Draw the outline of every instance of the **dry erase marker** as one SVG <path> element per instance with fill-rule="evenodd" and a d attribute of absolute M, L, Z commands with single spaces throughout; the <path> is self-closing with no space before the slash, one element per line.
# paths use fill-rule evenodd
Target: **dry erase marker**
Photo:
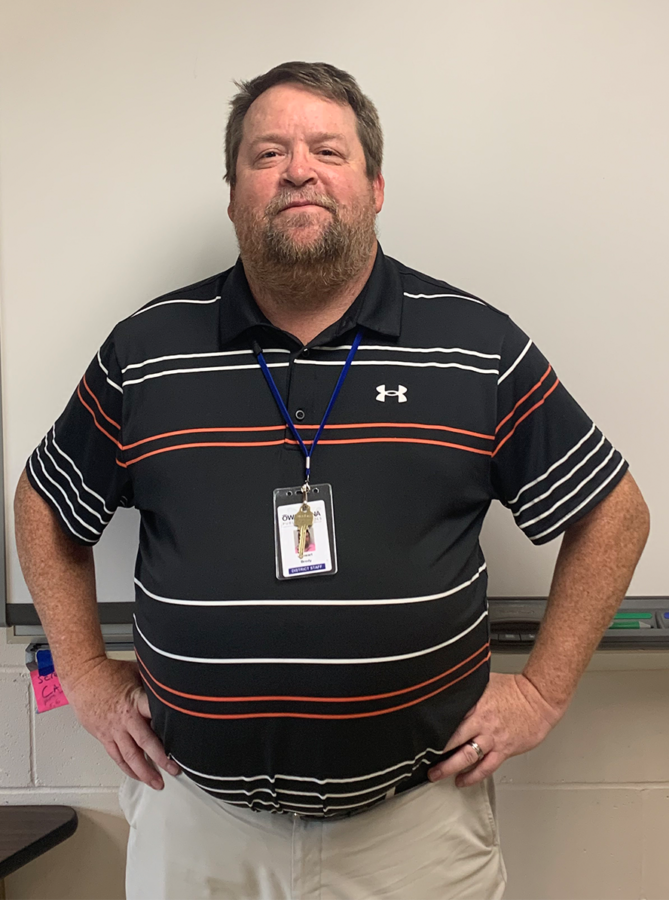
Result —
<path fill-rule="evenodd" d="M 614 616 L 614 620 L 619 620 L 630 619 L 634 620 L 651 619 L 653 618 L 653 613 L 649 612 L 618 611 Z"/>
<path fill-rule="evenodd" d="M 609 627 L 609 629 L 651 629 L 652 625 L 648 622 L 635 620 L 617 620 L 613 621 Z"/>

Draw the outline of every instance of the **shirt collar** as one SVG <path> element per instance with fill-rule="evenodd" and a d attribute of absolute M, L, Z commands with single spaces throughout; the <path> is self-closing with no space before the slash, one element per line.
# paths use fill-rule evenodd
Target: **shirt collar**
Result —
<path fill-rule="evenodd" d="M 361 292 L 341 318 L 319 336 L 318 344 L 326 343 L 350 330 L 361 326 L 368 330 L 390 337 L 398 337 L 400 333 L 403 301 L 402 287 L 399 274 L 379 246 L 372 271 Z M 220 337 L 222 344 L 227 344 L 249 329 L 266 328 L 277 330 L 263 314 L 257 305 L 247 282 L 242 261 L 240 257 L 228 273 L 221 290 L 220 317 Z"/>

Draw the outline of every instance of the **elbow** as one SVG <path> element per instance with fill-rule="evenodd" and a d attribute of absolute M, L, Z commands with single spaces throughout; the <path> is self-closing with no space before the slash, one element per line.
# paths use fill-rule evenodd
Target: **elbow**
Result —
<path fill-rule="evenodd" d="M 622 501 L 619 508 L 619 527 L 627 544 L 637 546 L 638 556 L 642 553 L 650 533 L 650 510 L 638 486 L 628 471 L 615 492 L 620 491 Z"/>
<path fill-rule="evenodd" d="M 650 510 L 641 493 L 637 487 L 638 496 L 637 506 L 635 512 L 635 519 L 637 531 L 641 544 L 642 550 L 645 545 L 650 533 L 650 526 L 651 522 L 650 515 Z"/>

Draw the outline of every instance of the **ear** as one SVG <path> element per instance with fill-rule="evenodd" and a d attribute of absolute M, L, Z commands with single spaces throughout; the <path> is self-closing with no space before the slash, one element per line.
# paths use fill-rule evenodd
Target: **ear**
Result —
<path fill-rule="evenodd" d="M 372 186 L 375 202 L 375 210 L 377 214 L 381 211 L 384 201 L 385 182 L 382 174 L 378 172 L 378 175 L 372 180 Z"/>
<path fill-rule="evenodd" d="M 234 221 L 234 207 L 235 191 L 234 186 L 230 186 L 230 196 L 229 203 L 227 208 L 227 212 L 228 216 L 233 223 Z"/>

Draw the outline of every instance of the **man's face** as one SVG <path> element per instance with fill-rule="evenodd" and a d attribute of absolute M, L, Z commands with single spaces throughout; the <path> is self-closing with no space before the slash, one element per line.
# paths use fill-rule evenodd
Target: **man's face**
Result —
<path fill-rule="evenodd" d="M 232 188 L 228 213 L 235 226 L 243 257 L 263 252 L 275 257 L 275 262 L 284 264 L 321 263 L 341 246 L 364 242 L 368 256 L 373 246 L 373 222 L 382 205 L 384 184 L 381 174 L 372 181 L 367 177 L 364 152 L 357 133 L 355 114 L 352 109 L 292 84 L 272 87 L 253 102 L 245 118 L 236 169 L 236 185 Z"/>

